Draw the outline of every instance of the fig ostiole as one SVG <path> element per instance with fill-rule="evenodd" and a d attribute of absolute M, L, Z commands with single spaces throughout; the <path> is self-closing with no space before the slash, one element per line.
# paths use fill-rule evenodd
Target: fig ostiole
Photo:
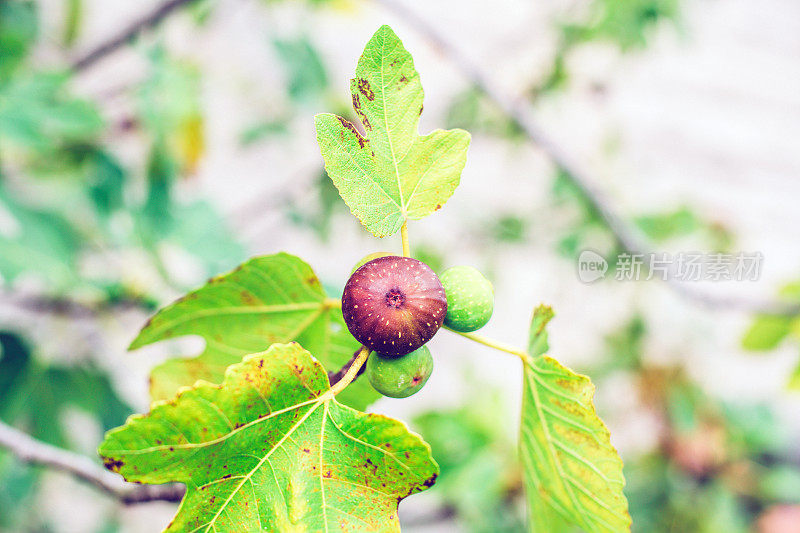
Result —
<path fill-rule="evenodd" d="M 491 282 L 483 276 L 481 272 L 470 266 L 454 266 L 443 272 L 440 278 L 445 290 L 448 303 L 448 307 L 444 323 L 447 327 L 460 332 L 470 332 L 482 328 L 489 320 L 493 314 L 494 292 Z"/>
<path fill-rule="evenodd" d="M 423 346 L 403 356 L 389 356 L 376 352 L 372 353 L 367 360 L 366 371 L 369 381 L 373 388 L 385 396 L 395 398 L 403 398 L 413 395 L 425 385 L 433 370 L 433 358 L 427 346 Z"/>
<path fill-rule="evenodd" d="M 420 348 L 432 338 L 443 324 L 448 307 L 445 289 L 432 269 L 420 261 L 409 257 L 383 256 L 365 263 L 352 274 L 345 286 L 342 301 L 342 311 L 345 322 L 352 335 L 367 348 L 387 356 L 402 356 Z"/>

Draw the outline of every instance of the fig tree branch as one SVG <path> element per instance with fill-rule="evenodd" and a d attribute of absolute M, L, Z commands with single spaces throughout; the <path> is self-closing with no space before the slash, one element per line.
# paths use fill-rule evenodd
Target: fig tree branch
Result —
<path fill-rule="evenodd" d="M 644 254 L 650 252 L 651 248 L 639 232 L 619 215 L 603 192 L 595 186 L 596 180 L 578 164 L 569 152 L 551 138 L 534 117 L 529 104 L 521 99 L 510 97 L 501 90 L 484 71 L 450 41 L 441 34 L 438 29 L 398 0 L 372 0 L 392 12 L 409 24 L 424 37 L 463 74 L 466 79 L 490 100 L 516 125 L 523 131 L 530 141 L 545 153 L 551 160 L 579 190 L 608 227 L 620 247 L 631 254 Z M 696 290 L 687 283 L 669 276 L 666 282 L 669 287 L 685 298 L 710 308 L 738 310 L 748 312 L 775 315 L 800 315 L 800 305 L 791 305 L 780 302 L 755 299 L 719 296 Z"/>
<path fill-rule="evenodd" d="M 363 372 L 365 363 L 371 352 L 368 348 L 362 346 L 356 353 L 348 364 L 337 372 L 334 376 L 344 372 L 339 378 L 334 381 L 330 376 L 329 381 L 331 385 L 330 393 L 334 396 L 340 392 L 356 379 Z"/>
<path fill-rule="evenodd" d="M 151 11 L 131 23 L 106 41 L 98 45 L 73 62 L 71 66 L 72 71 L 78 72 L 87 69 L 99 61 L 135 39 L 144 32 L 156 26 L 173 12 L 196 0 L 169 0 L 155 6 Z"/>
<path fill-rule="evenodd" d="M 359 347 L 354 353 L 352 357 L 336 372 L 329 372 L 328 375 L 330 385 L 332 386 L 339 382 L 345 375 L 350 368 L 356 361 L 361 353 L 362 347 Z M 363 367 L 359 370 L 358 375 L 359 375 L 365 371 Z"/>
<path fill-rule="evenodd" d="M 116 475 L 106 470 L 85 456 L 64 450 L 37 440 L 5 423 L 0 420 L 0 448 L 4 448 L 21 461 L 35 465 L 39 465 L 67 473 L 90 484 L 126 505 L 155 501 L 180 502 L 186 489 L 181 485 L 176 484 L 160 485 L 143 485 L 126 482 Z"/>
<path fill-rule="evenodd" d="M 8 304 L 16 308 L 40 314 L 60 315 L 80 318 L 84 317 L 89 318 L 109 312 L 125 311 L 135 309 L 147 311 L 152 311 L 152 305 L 143 299 L 131 296 L 113 300 L 101 301 L 94 303 L 85 303 L 65 297 L 7 291 L 0 293 L 0 303 Z"/>

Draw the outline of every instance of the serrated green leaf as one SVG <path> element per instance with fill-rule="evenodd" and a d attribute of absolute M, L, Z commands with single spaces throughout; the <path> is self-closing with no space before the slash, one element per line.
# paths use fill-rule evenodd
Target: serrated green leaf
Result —
<path fill-rule="evenodd" d="M 550 307 L 540 306 L 534 314 L 530 330 L 529 351 L 531 357 L 524 365 L 523 401 L 520 437 L 520 447 L 532 531 L 553 532 L 572 531 L 575 525 L 589 532 L 617 532 L 630 530 L 631 521 L 623 489 L 622 461 L 610 443 L 609 432 L 596 413 L 592 402 L 594 387 L 589 378 L 576 374 L 543 353 L 547 346 L 545 326 L 553 315 Z"/>
<path fill-rule="evenodd" d="M 746 350 L 755 351 L 766 351 L 775 349 L 791 331 L 793 318 L 785 316 L 762 315 L 756 317 L 750 326 L 742 339 L 742 345 Z"/>
<path fill-rule="evenodd" d="M 296 256 L 280 253 L 252 259 L 231 272 L 212 279 L 203 287 L 190 293 L 157 313 L 145 326 L 129 348 L 136 349 L 157 341 L 189 335 L 200 335 L 206 342 L 205 350 L 195 359 L 173 359 L 155 368 L 151 376 L 151 395 L 154 400 L 170 398 L 181 386 L 189 386 L 199 379 L 219 384 L 228 365 L 240 362 L 244 355 L 262 351 L 274 343 L 296 341 L 307 347 L 330 370 L 337 370 L 350 359 L 359 345 L 346 328 L 340 309 L 331 302 L 310 266 Z M 358 380 L 341 393 L 340 401 L 357 408 L 363 408 L 380 396 L 364 380 Z"/>
<path fill-rule="evenodd" d="M 440 208 L 453 193 L 460 180 L 470 140 L 469 134 L 462 130 L 437 130 L 423 137 L 417 132 L 423 104 L 423 90 L 413 60 L 391 28 L 383 25 L 369 41 L 359 61 L 351 87 L 353 107 L 362 122 L 366 135 L 362 135 L 352 123 L 333 114 L 320 114 L 315 117 L 317 137 L 328 172 L 342 197 L 352 212 L 370 232 L 380 238 L 397 233 L 405 220 L 424 218 Z"/>
<path fill-rule="evenodd" d="M 187 487 L 186 496 L 167 531 L 387 531 L 398 531 L 397 506 L 401 499 L 430 487 L 439 471 L 427 444 L 400 423 L 384 416 L 362 413 L 340 404 L 331 394 L 325 369 L 305 350 L 294 343 L 273 346 L 264 353 L 250 355 L 241 363 L 230 367 L 221 386 L 199 383 L 193 388 L 181 391 L 173 401 L 156 403 L 148 415 L 132 417 L 125 426 L 109 433 L 99 449 L 106 465 L 132 481 L 147 483 L 183 482 Z"/>

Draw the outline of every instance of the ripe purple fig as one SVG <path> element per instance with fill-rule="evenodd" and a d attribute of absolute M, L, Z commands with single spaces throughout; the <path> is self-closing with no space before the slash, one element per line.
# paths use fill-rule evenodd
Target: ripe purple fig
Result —
<path fill-rule="evenodd" d="M 361 266 L 352 274 L 345 287 L 342 299 L 342 310 L 345 321 L 351 334 L 365 346 L 384 355 L 401 356 L 420 348 L 432 338 L 441 326 L 447 311 L 447 300 L 443 286 L 432 269 L 420 261 L 409 257 L 388 256 L 375 259 Z"/>

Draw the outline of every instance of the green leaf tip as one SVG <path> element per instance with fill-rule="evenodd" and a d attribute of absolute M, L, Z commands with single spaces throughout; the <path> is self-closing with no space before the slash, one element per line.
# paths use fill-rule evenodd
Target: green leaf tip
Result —
<path fill-rule="evenodd" d="M 194 387 L 181 390 L 175 398 L 154 404 L 149 414 L 132 416 L 124 426 L 108 433 L 99 450 L 108 469 L 119 472 L 130 481 L 145 483 L 182 482 L 188 491 L 167 531 L 282 531 L 295 530 L 332 531 L 349 530 L 400 531 L 396 507 L 403 498 L 431 487 L 439 472 L 428 445 L 402 423 L 384 416 L 363 413 L 340 404 L 332 395 L 324 367 L 297 343 L 274 345 L 264 352 L 250 355 L 227 369 L 222 385 L 198 382 Z"/>
<path fill-rule="evenodd" d="M 543 355 L 549 348 L 546 327 L 549 322 L 555 315 L 553 309 L 549 306 L 541 304 L 534 309 L 532 318 L 529 336 L 529 342 L 528 353 L 533 357 L 537 357 Z"/>
<path fill-rule="evenodd" d="M 405 221 L 424 218 L 441 208 L 459 184 L 471 138 L 464 130 L 438 130 L 421 137 L 418 131 L 424 95 L 419 75 L 414 66 L 412 57 L 389 26 L 381 26 L 369 41 L 359 61 L 350 87 L 353 108 L 364 130 L 359 129 L 346 119 L 333 114 L 320 114 L 315 116 L 316 133 L 327 172 L 350 210 L 370 232 L 379 237 L 389 236 L 397 232 Z"/>

